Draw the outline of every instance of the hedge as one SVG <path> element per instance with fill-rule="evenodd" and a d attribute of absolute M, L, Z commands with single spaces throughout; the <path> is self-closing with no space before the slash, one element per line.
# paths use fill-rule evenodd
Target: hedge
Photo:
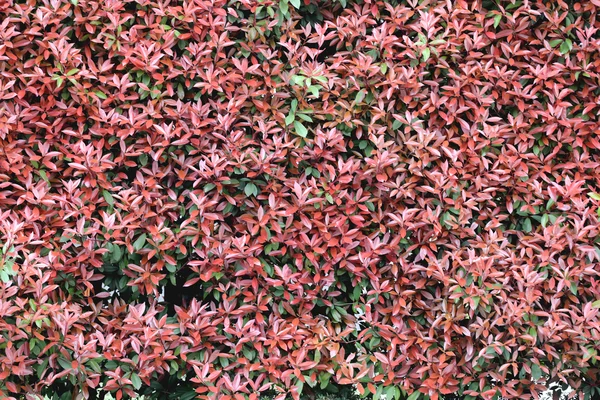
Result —
<path fill-rule="evenodd" d="M 596 0 L 2 0 L 0 12 L 0 398 L 100 399 L 110 392 L 115 398 L 255 400 L 266 394 L 278 400 L 340 391 L 378 399 L 529 399 L 554 382 L 572 386 L 581 399 L 599 395 L 600 300 L 600 249 L 599 245 L 600 161 L 600 1 Z"/>

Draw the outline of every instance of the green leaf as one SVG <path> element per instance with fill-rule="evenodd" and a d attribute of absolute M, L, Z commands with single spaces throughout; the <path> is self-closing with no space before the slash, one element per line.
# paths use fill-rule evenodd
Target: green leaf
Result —
<path fill-rule="evenodd" d="M 376 392 L 373 397 L 373 400 L 380 400 L 383 392 L 383 386 L 378 386 Z"/>
<path fill-rule="evenodd" d="M 385 389 L 385 395 L 386 399 L 390 399 L 390 400 L 394 398 L 396 394 L 396 389 L 394 386 L 390 386 Z"/>
<path fill-rule="evenodd" d="M 146 153 L 142 153 L 139 157 L 140 164 L 145 167 L 148 162 L 148 155 Z"/>
<path fill-rule="evenodd" d="M 287 15 L 289 10 L 289 7 L 288 0 L 281 0 L 279 3 L 279 7 L 281 11 L 284 15 Z"/>
<path fill-rule="evenodd" d="M 294 121 L 294 127 L 298 135 L 304 138 L 307 137 L 308 132 L 307 128 L 298 121 Z"/>
<path fill-rule="evenodd" d="M 181 394 L 180 400 L 191 400 L 196 398 L 197 394 L 194 390 L 191 390 L 191 391 Z"/>
<path fill-rule="evenodd" d="M 502 16 L 503 15 L 499 14 L 494 17 L 494 28 L 497 28 L 499 25 L 501 21 L 502 17 Z"/>
<path fill-rule="evenodd" d="M 67 72 L 66 76 L 71 76 L 77 73 L 78 71 L 79 73 L 79 69 L 78 68 L 75 68 L 71 69 L 71 70 Z"/>
<path fill-rule="evenodd" d="M 522 227 L 524 232 L 528 233 L 532 231 L 532 222 L 530 218 L 526 218 L 523 222 Z"/>
<path fill-rule="evenodd" d="M 574 296 L 578 294 L 578 287 L 576 282 L 572 282 L 570 286 L 570 289 Z"/>
<path fill-rule="evenodd" d="M 431 52 L 429 48 L 424 48 L 422 52 L 422 59 L 423 61 L 427 61 L 430 57 L 430 52 Z"/>
<path fill-rule="evenodd" d="M 302 86 L 305 78 L 302 76 L 296 75 L 294 75 L 290 77 L 290 80 L 289 80 L 292 85 L 298 85 Z"/>
<path fill-rule="evenodd" d="M 292 0 L 288 1 L 297 9 L 300 8 L 301 4 L 301 1 L 299 0 Z"/>
<path fill-rule="evenodd" d="M 366 95 L 366 91 L 363 89 L 358 92 L 355 99 L 355 103 L 357 104 L 361 103 L 364 99 Z"/>
<path fill-rule="evenodd" d="M 600 300 L 597 300 L 592 303 L 592 308 L 600 308 Z"/>
<path fill-rule="evenodd" d="M 105 200 L 110 206 L 114 206 L 114 199 L 111 193 L 106 190 L 103 190 L 103 196 Z"/>
<path fill-rule="evenodd" d="M 41 170 L 39 171 L 38 171 L 43 180 L 47 182 L 48 184 L 49 182 L 49 180 L 45 171 Z"/>
<path fill-rule="evenodd" d="M 111 261 L 112 259 L 113 263 L 116 263 L 120 261 L 122 257 L 122 252 L 120 246 L 116 245 L 114 245 L 111 254 Z"/>
<path fill-rule="evenodd" d="M 300 395 L 302 393 L 304 385 L 304 382 L 299 380 L 296 382 L 297 392 Z"/>
<path fill-rule="evenodd" d="M 285 121 L 286 126 L 291 124 L 294 120 L 295 118 L 295 114 L 292 112 L 291 112 L 286 116 Z"/>
<path fill-rule="evenodd" d="M 41 376 L 48 365 L 49 363 L 49 358 L 44 358 L 44 361 L 37 365 L 36 370 L 38 376 Z"/>
<path fill-rule="evenodd" d="M 98 90 L 94 91 L 94 92 L 98 98 L 103 99 L 107 99 L 107 98 L 106 94 Z"/>
<path fill-rule="evenodd" d="M 561 39 L 554 39 L 549 42 L 550 46 L 554 48 L 555 47 L 562 43 L 564 41 Z"/>
<path fill-rule="evenodd" d="M 133 387 L 137 390 L 139 390 L 140 389 L 142 385 L 142 381 L 140 377 L 135 373 L 132 373 L 130 379 L 132 382 Z"/>
<path fill-rule="evenodd" d="M 421 395 L 421 392 L 417 391 L 415 391 L 406 399 L 409 400 L 414 400 L 418 399 Z"/>
<path fill-rule="evenodd" d="M 97 361 L 95 359 L 91 359 L 86 362 L 86 365 L 89 365 L 92 370 L 98 373 L 102 372 L 101 371 L 101 368 Z"/>
<path fill-rule="evenodd" d="M 242 350 L 245 357 L 250 361 L 252 361 L 254 358 L 256 354 L 257 353 L 253 350 L 249 348 L 244 347 Z"/>
<path fill-rule="evenodd" d="M 245 185 L 244 192 L 247 196 L 256 196 L 258 193 L 258 189 L 256 185 L 252 183 L 248 183 Z"/>
<path fill-rule="evenodd" d="M 600 194 L 595 193 L 591 192 L 587 194 L 589 195 L 588 196 L 593 199 L 599 201 L 600 201 Z"/>
<path fill-rule="evenodd" d="M 312 118 L 307 115 L 300 113 L 298 113 L 297 116 L 301 119 L 308 122 L 313 122 Z"/>
<path fill-rule="evenodd" d="M 65 370 L 69 370 L 73 368 L 71 368 L 71 363 L 65 359 L 61 357 L 59 357 L 58 360 L 59 365 Z"/>
<path fill-rule="evenodd" d="M 544 214 L 541 218 L 541 223 L 543 227 L 546 227 L 548 222 L 549 218 L 548 214 Z"/>
<path fill-rule="evenodd" d="M 509 4 L 506 6 L 506 10 L 509 10 L 520 7 L 522 3 L 522 1 L 517 1 L 514 3 Z"/>
<path fill-rule="evenodd" d="M 141 250 L 145 244 L 146 242 L 147 235 L 144 233 L 142 235 L 138 237 L 138 238 L 133 244 L 134 249 L 137 251 Z"/>
<path fill-rule="evenodd" d="M 395 400 L 399 400 L 402 397 L 406 395 L 406 392 L 400 388 L 399 387 L 395 387 L 395 397 L 394 395 Z"/>
<path fill-rule="evenodd" d="M 569 39 L 565 39 L 561 45 L 560 47 L 560 51 L 562 54 L 566 54 L 569 53 L 572 49 L 573 45 L 571 40 Z"/>
<path fill-rule="evenodd" d="M 325 373 L 321 373 L 319 377 L 320 384 L 320 388 L 323 389 L 324 389 L 329 385 L 330 379 L 332 375 L 324 372 Z"/>
<path fill-rule="evenodd" d="M 531 367 L 531 373 L 532 377 L 534 380 L 538 380 L 541 378 L 542 374 L 542 372 L 540 366 L 536 364 L 532 364 Z"/>

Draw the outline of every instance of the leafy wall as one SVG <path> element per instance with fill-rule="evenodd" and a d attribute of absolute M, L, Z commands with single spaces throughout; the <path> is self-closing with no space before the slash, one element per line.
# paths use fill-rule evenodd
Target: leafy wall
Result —
<path fill-rule="evenodd" d="M 268 392 L 277 399 L 354 388 L 365 396 L 437 400 L 442 397 L 527 399 L 555 381 L 567 383 L 589 399 L 598 384 L 600 253 L 598 245 L 600 66 L 600 1 L 484 0 L 363 0 L 3 0 L 0 9 L 0 398 L 14 399 L 37 392 L 63 399 L 100 398 L 108 391 L 116 397 L 255 399 Z"/>

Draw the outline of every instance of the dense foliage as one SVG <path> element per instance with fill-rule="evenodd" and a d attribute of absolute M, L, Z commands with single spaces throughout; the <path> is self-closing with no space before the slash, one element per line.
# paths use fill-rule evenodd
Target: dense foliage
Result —
<path fill-rule="evenodd" d="M 600 33 L 600 0 L 275 0 L 2 0 L 0 12 L 0 398 L 15 399 L 28 394 L 44 394 L 57 399 L 100 398 L 109 391 L 117 398 L 223 399 L 294 398 L 315 393 L 357 390 L 363 396 L 436 400 L 448 394 L 465 398 L 530 398 L 552 382 L 570 384 L 581 397 L 599 393 L 600 301 L 600 173 Z"/>

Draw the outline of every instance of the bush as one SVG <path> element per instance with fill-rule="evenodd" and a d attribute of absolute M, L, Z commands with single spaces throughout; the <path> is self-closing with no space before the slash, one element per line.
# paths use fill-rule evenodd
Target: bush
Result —
<path fill-rule="evenodd" d="M 257 399 L 268 392 L 277 400 L 356 390 L 364 397 L 428 399 L 456 396 L 467 399 L 530 398 L 552 382 L 567 383 L 587 398 L 598 392 L 600 261 L 598 206 L 600 201 L 599 50 L 599 1 L 485 0 L 480 1 L 284 0 L 3 0 L 0 13 L 0 398 L 14 399 L 33 393 L 62 399 L 115 397 Z"/>

